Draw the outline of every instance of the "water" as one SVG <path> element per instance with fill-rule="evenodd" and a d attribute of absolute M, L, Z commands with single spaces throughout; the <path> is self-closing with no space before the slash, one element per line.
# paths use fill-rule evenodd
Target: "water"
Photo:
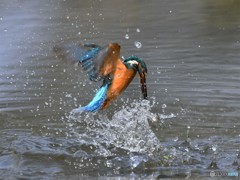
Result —
<path fill-rule="evenodd" d="M 0 177 L 4 179 L 28 178 L 45 179 L 76 179 L 97 177 L 128 178 L 149 178 L 174 177 L 179 178 L 210 177 L 210 171 L 235 172 L 239 171 L 240 127 L 239 117 L 240 113 L 239 53 L 240 43 L 240 5 L 237 0 L 189 1 L 149 1 L 143 2 L 135 1 L 117 2 L 105 0 L 97 1 L 23 1 L 10 1 L 2 0 L 0 7 L 0 109 Z M 87 104 L 100 84 L 90 83 L 79 67 L 54 56 L 53 47 L 73 43 L 92 42 L 102 44 L 117 42 L 121 44 L 121 54 L 125 57 L 135 54 L 146 61 L 149 72 L 147 78 L 149 100 L 142 100 L 137 77 L 118 100 L 106 110 L 95 113 L 70 114 L 71 110 L 79 106 Z"/>

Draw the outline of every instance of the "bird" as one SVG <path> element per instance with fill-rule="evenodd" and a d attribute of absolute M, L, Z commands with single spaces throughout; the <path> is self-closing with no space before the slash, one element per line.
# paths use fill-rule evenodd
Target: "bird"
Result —
<path fill-rule="evenodd" d="M 134 78 L 137 73 L 139 74 L 140 78 L 140 82 L 142 95 L 144 99 L 147 99 L 147 87 L 146 82 L 147 68 L 146 64 L 144 60 L 134 55 L 126 58 L 120 57 L 120 45 L 117 43 L 110 43 L 104 46 L 100 46 L 96 44 L 92 43 L 86 43 L 81 46 L 74 44 L 68 46 L 66 51 L 68 55 L 72 60 L 77 61 L 81 66 L 83 70 L 87 72 L 89 79 L 94 82 L 102 81 L 102 84 L 91 101 L 85 106 L 82 106 L 73 110 L 73 112 L 80 112 L 85 111 L 90 112 L 94 112 L 105 109 L 125 90 Z"/>

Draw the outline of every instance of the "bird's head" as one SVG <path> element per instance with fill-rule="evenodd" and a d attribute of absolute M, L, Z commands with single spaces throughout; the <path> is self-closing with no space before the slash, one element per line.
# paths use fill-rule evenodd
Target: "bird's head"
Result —
<path fill-rule="evenodd" d="M 147 97 L 147 90 L 146 81 L 147 67 L 144 61 L 140 58 L 136 56 L 131 56 L 123 60 L 123 62 L 128 69 L 133 69 L 137 71 L 139 73 L 141 85 L 141 88 L 144 99 L 148 98 Z"/>
<path fill-rule="evenodd" d="M 129 57 L 125 59 L 124 59 L 123 63 L 125 64 L 128 69 L 134 69 L 140 73 L 145 73 L 146 75 L 147 71 L 147 67 L 144 61 L 140 58 L 136 56 L 131 56 Z"/>

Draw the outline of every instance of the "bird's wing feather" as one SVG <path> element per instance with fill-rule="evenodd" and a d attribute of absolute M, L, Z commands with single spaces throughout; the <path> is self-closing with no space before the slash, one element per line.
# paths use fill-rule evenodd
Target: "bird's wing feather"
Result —
<path fill-rule="evenodd" d="M 53 51 L 55 52 L 57 57 L 60 57 L 64 59 L 65 60 L 72 62 L 78 62 L 80 58 L 84 56 L 86 54 L 87 50 L 86 48 L 80 47 L 80 45 L 75 43 L 69 43 L 69 44 L 62 46 L 55 46 L 53 47 Z"/>
<path fill-rule="evenodd" d="M 109 44 L 108 46 L 101 48 L 100 47 L 96 45 L 82 56 L 79 61 L 81 63 L 83 70 L 87 71 L 90 80 L 94 81 L 98 81 L 115 71 L 116 67 L 116 63 L 118 59 L 120 51 L 120 46 L 117 44 Z"/>
<path fill-rule="evenodd" d="M 104 47 L 99 46 L 95 44 L 90 44 L 90 43 L 82 45 L 76 44 L 77 43 L 72 43 L 60 48 L 58 47 L 54 49 L 57 54 L 59 54 L 66 59 L 75 62 L 79 62 L 81 65 L 84 71 L 86 71 L 91 81 L 97 81 L 101 80 L 106 76 L 112 73 L 116 68 L 116 63 L 118 59 L 120 51 L 120 46 L 116 43 L 110 44 Z"/>

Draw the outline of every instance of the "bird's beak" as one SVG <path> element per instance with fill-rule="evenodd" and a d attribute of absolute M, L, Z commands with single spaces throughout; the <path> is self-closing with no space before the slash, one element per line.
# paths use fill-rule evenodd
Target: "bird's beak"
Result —
<path fill-rule="evenodd" d="M 141 89 L 143 96 L 144 99 L 147 99 L 147 89 L 146 80 L 146 76 L 145 72 L 143 72 L 139 74 L 140 76 Z"/>

